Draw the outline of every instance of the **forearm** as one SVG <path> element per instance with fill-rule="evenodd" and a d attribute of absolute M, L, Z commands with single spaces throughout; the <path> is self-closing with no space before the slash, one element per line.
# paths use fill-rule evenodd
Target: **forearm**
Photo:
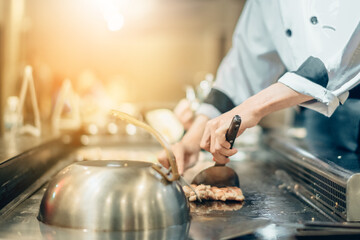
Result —
<path fill-rule="evenodd" d="M 199 147 L 200 141 L 202 137 L 205 127 L 206 123 L 209 119 L 207 116 L 203 115 L 198 115 L 195 119 L 193 123 L 190 128 L 184 136 L 182 140 L 181 141 L 185 144 L 189 146 Z"/>
<path fill-rule="evenodd" d="M 256 118 L 260 119 L 273 112 L 290 107 L 294 106 L 299 104 L 313 99 L 313 97 L 307 95 L 301 94 L 293 90 L 285 85 L 281 83 L 275 83 L 257 94 L 251 97 L 245 101 L 234 110 L 238 110 L 240 115 L 245 109 L 245 112 L 251 111 L 251 114 Z"/>

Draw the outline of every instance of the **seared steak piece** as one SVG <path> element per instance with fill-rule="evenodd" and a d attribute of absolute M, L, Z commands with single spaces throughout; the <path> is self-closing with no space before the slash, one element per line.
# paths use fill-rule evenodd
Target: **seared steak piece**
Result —
<path fill-rule="evenodd" d="M 244 197 L 242 192 L 240 188 L 236 187 L 226 187 L 220 188 L 208 185 L 202 185 L 204 184 L 198 185 L 192 184 L 191 186 L 193 187 L 201 200 L 208 200 L 229 201 L 244 201 Z M 185 193 L 185 194 L 189 201 L 195 201 L 197 200 L 196 196 L 194 192 L 190 187 L 184 185 L 183 189 Z"/>

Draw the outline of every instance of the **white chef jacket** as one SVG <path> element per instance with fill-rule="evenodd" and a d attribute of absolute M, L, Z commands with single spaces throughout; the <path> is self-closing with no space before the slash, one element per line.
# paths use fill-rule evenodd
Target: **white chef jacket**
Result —
<path fill-rule="evenodd" d="M 349 90 L 356 86 L 360 83 L 360 11 L 360 0 L 304 0 L 300 1 L 278 0 L 247 0 L 233 36 L 233 45 L 219 67 L 213 88 L 219 91 L 233 102 L 234 106 L 238 105 L 248 98 L 277 81 L 300 93 L 311 96 L 315 99 L 301 105 L 319 112 L 330 117 L 337 107 L 345 102 L 349 95 Z M 306 70 L 325 71 L 327 81 L 323 85 L 297 72 L 302 65 Z M 201 105 L 197 112 L 213 118 L 224 112 L 215 107 L 216 99 Z M 309 58 L 316 59 L 322 67 L 307 61 Z"/>

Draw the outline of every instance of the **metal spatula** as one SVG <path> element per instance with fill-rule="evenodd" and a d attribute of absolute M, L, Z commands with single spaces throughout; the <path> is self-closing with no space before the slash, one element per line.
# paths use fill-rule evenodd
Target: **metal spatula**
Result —
<path fill-rule="evenodd" d="M 239 177 L 233 169 L 228 167 L 223 164 L 215 163 L 215 165 L 204 170 L 197 174 L 191 183 L 198 185 L 202 184 L 220 187 L 233 186 L 240 187 Z M 241 124 L 241 119 L 239 115 L 235 115 L 233 118 L 229 128 L 226 134 L 226 139 L 231 145 L 230 149 L 232 148 L 237 134 Z"/>

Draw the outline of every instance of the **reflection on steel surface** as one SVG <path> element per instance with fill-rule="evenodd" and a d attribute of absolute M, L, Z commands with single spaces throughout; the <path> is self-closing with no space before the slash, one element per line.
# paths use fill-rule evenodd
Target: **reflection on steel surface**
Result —
<path fill-rule="evenodd" d="M 190 223 L 186 223 L 181 225 L 176 225 L 165 228 L 152 230 L 140 231 L 90 231 L 79 229 L 73 229 L 57 227 L 47 225 L 40 222 L 39 224 L 40 232 L 41 230 L 42 239 L 49 240 L 90 240 L 88 239 L 97 240 L 110 239 L 119 240 L 132 240 L 136 239 L 163 240 L 184 240 L 188 239 L 188 235 L 190 226 Z"/>
<path fill-rule="evenodd" d="M 133 150 L 126 149 L 122 149 L 118 146 L 112 148 L 107 147 L 88 147 L 77 151 L 75 156 L 77 161 L 94 160 L 135 160 L 149 162 L 154 163 L 158 163 L 155 151 L 147 151 L 141 148 Z"/>
<path fill-rule="evenodd" d="M 194 215 L 192 219 L 191 226 L 189 234 L 194 239 L 235 239 L 235 238 L 253 233 L 258 229 L 267 226 L 271 221 L 267 219 L 257 218 L 248 218 L 241 216 L 234 217 L 230 220 L 226 217 L 202 216 L 198 216 Z M 260 238 L 263 239 L 269 239 L 267 238 Z"/>
<path fill-rule="evenodd" d="M 125 231 L 144 230 L 164 228 L 175 225 L 181 225 L 189 221 L 189 207 L 181 187 L 178 183 L 165 181 L 161 175 L 153 169 L 151 163 L 130 161 L 103 161 L 90 161 L 74 163 L 60 172 L 50 183 L 41 202 L 38 219 L 47 224 L 63 227 L 104 231 Z"/>
<path fill-rule="evenodd" d="M 212 201 L 205 201 L 202 203 L 194 202 L 190 202 L 190 209 L 191 213 L 195 213 L 200 214 L 198 213 L 205 214 L 217 211 L 236 211 L 240 210 L 243 206 L 244 204 L 243 202 L 231 201 L 226 202 Z"/>

